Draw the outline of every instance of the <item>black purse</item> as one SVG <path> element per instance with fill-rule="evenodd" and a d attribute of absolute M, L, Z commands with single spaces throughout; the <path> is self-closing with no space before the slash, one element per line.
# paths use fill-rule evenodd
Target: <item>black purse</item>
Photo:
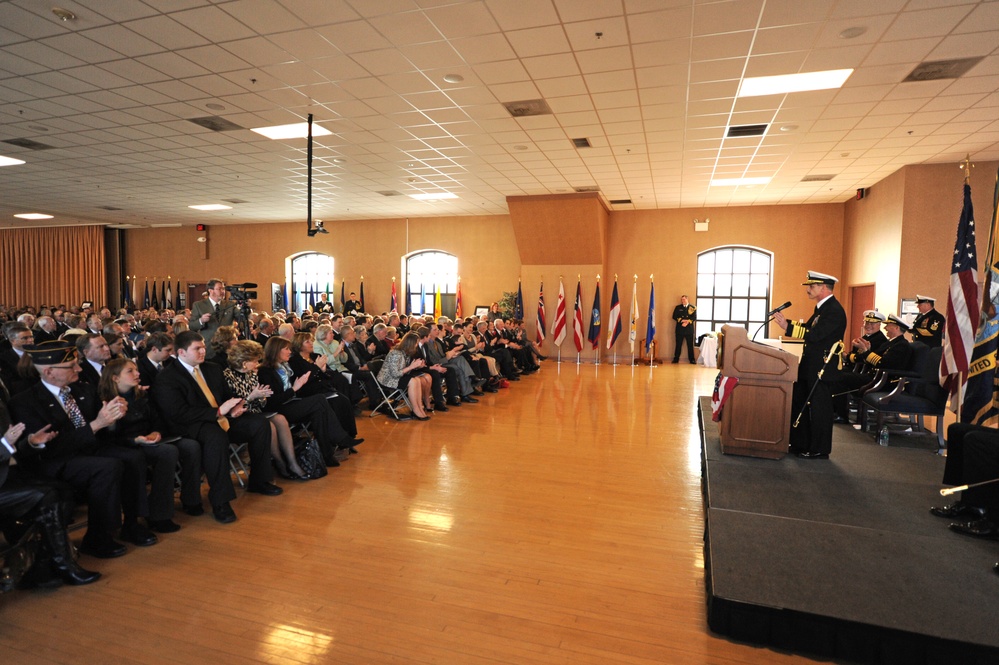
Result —
<path fill-rule="evenodd" d="M 316 479 L 324 477 L 328 474 L 327 468 L 317 441 L 314 437 L 300 441 L 295 444 L 295 457 L 306 478 L 311 479 Z"/>

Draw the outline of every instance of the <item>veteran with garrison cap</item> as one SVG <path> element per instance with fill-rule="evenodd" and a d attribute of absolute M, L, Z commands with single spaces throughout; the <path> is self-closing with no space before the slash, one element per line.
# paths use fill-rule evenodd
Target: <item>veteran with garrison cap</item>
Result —
<path fill-rule="evenodd" d="M 836 343 L 842 341 L 846 327 L 846 315 L 842 306 L 834 296 L 833 291 L 838 279 L 832 276 L 814 271 L 809 271 L 805 282 L 807 297 L 817 303 L 812 314 L 804 323 L 789 322 L 781 312 L 774 314 L 774 321 L 786 336 L 805 340 L 799 367 L 798 378 L 794 386 L 791 411 L 792 425 L 799 412 L 805 411 L 797 427 L 792 426 L 790 436 L 790 451 L 805 459 L 824 459 L 830 456 L 834 415 L 830 383 L 818 381 L 818 373 L 823 368 L 825 356 Z"/>
<path fill-rule="evenodd" d="M 931 297 L 917 294 L 916 301 L 919 313 L 913 323 L 911 332 L 913 341 L 920 341 L 932 348 L 941 346 L 946 321 L 945 317 L 934 308 L 935 299 Z"/>

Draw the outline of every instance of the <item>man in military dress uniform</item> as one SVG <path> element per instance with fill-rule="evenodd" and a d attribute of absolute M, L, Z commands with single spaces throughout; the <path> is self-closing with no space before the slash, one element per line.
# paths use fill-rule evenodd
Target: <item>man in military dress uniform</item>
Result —
<path fill-rule="evenodd" d="M 942 346 L 942 339 L 946 318 L 934 308 L 935 299 L 931 297 L 917 294 L 916 299 L 918 308 L 920 313 L 913 322 L 911 333 L 914 341 L 921 341 L 931 348 Z"/>
<path fill-rule="evenodd" d="M 854 366 L 860 365 L 859 373 L 870 373 L 866 370 L 872 366 L 864 361 L 870 352 L 878 353 L 890 340 L 880 328 L 888 319 L 886 315 L 876 310 L 866 310 L 864 313 L 863 336 L 853 339 L 851 352 L 844 355 L 845 362 Z"/>
<path fill-rule="evenodd" d="M 689 364 L 694 364 L 694 323 L 696 319 L 696 306 L 690 305 L 687 296 L 683 295 L 679 304 L 674 308 L 672 317 L 676 323 L 675 332 L 676 337 L 673 364 L 678 363 L 682 345 L 686 341 Z"/>
<path fill-rule="evenodd" d="M 809 299 L 816 301 L 816 306 L 810 318 L 804 323 L 789 322 L 781 312 L 774 314 L 774 321 L 786 336 L 804 340 L 797 380 L 793 388 L 791 415 L 790 451 L 802 459 L 827 459 L 831 451 L 832 430 L 834 417 L 831 384 L 818 379 L 818 374 L 825 364 L 825 358 L 834 344 L 842 341 L 846 326 L 846 313 L 832 292 L 838 278 L 814 271 L 809 271 L 804 285 Z M 793 425 L 798 413 L 804 412 L 797 427 Z"/>

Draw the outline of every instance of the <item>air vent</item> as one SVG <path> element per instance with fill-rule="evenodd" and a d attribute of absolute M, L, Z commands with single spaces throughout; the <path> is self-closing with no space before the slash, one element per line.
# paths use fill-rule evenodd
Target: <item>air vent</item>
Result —
<path fill-rule="evenodd" d="M 126 223 L 119 224 L 111 224 L 106 226 L 106 228 L 123 230 L 128 229 L 133 229 L 144 228 L 142 225 Z"/>
<path fill-rule="evenodd" d="M 394 190 L 386 190 L 382 191 L 376 191 L 376 193 L 386 197 L 400 196 L 403 195 L 399 192 Z"/>
<path fill-rule="evenodd" d="M 726 137 L 731 138 L 750 137 L 763 136 L 768 128 L 768 124 L 754 124 L 752 125 L 730 126 L 727 133 Z"/>
<path fill-rule="evenodd" d="M 582 148 L 587 148 L 592 147 L 589 139 L 585 138 L 575 138 L 571 140 L 573 144 L 577 149 Z"/>
<path fill-rule="evenodd" d="M 938 80 L 945 79 L 955 79 L 960 77 L 982 60 L 984 56 L 947 60 L 924 62 L 919 64 L 902 82 L 909 82 Z"/>
<path fill-rule="evenodd" d="M 11 139 L 2 141 L 5 143 L 24 148 L 32 150 L 45 150 L 55 148 L 52 146 L 48 145 L 28 139 L 22 139 Z"/>
<path fill-rule="evenodd" d="M 615 200 L 610 200 L 610 205 L 625 205 L 632 204 L 632 199 L 617 199 Z"/>
<path fill-rule="evenodd" d="M 242 130 L 244 128 L 219 116 L 206 116 L 208 117 L 190 118 L 188 121 L 215 132 Z"/>
<path fill-rule="evenodd" d="M 523 117 L 545 115 L 552 115 L 552 111 L 543 99 L 537 99 L 533 100 L 526 100 L 502 103 L 512 116 L 516 118 Z"/>
<path fill-rule="evenodd" d="M 600 190 L 599 186 L 594 185 L 592 186 L 583 186 L 574 188 L 574 191 L 578 193 L 599 192 Z"/>
<path fill-rule="evenodd" d="M 817 174 L 813 175 L 807 175 L 801 179 L 801 182 L 824 182 L 832 180 L 836 176 L 833 174 Z"/>
<path fill-rule="evenodd" d="M 109 211 L 117 211 L 124 210 L 121 208 L 112 206 L 108 205 L 110 206 L 98 206 L 98 209 Z"/>
<path fill-rule="evenodd" d="M 235 204 L 241 204 L 249 202 L 244 200 L 238 199 L 223 199 L 224 202 Z"/>

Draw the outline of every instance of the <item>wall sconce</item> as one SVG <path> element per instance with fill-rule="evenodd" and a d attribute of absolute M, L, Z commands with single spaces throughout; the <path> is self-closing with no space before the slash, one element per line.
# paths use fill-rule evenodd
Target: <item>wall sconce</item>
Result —
<path fill-rule="evenodd" d="M 709 218 L 705 218 L 703 222 L 695 218 L 694 220 L 694 228 L 695 232 L 704 232 L 708 231 L 709 222 Z"/>

